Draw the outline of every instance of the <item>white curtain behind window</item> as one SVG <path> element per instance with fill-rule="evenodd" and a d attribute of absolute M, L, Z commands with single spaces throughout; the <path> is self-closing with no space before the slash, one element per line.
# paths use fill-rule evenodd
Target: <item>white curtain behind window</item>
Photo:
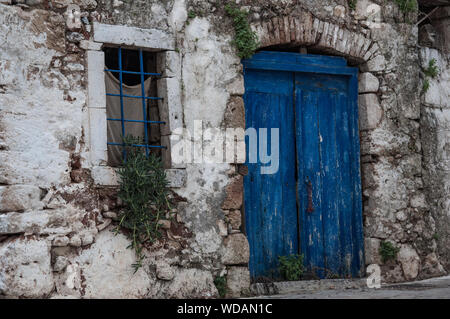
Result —
<path fill-rule="evenodd" d="M 136 98 L 131 98 L 123 97 L 124 111 L 124 119 L 135 120 L 144 120 L 143 113 L 142 99 Z M 107 114 L 107 118 L 121 119 L 120 99 L 120 96 L 110 96 L 106 95 Z M 108 121 L 107 126 L 107 134 L 108 142 L 122 143 L 122 127 L 120 121 Z M 131 135 L 144 139 L 145 135 L 145 130 L 144 123 L 129 122 L 125 122 L 125 135 Z M 117 166 L 122 163 L 122 147 L 116 146 L 108 145 L 108 165 Z M 113 94 L 120 94 L 120 82 L 115 78 L 113 74 L 109 72 L 105 72 L 105 76 L 106 92 Z M 141 84 L 133 86 L 122 84 L 123 92 L 124 95 L 142 96 L 141 88 Z M 144 88 L 145 96 L 149 96 L 149 91 L 151 80 L 150 76 L 144 83 Z M 147 100 L 146 102 L 146 112 L 148 115 Z"/>

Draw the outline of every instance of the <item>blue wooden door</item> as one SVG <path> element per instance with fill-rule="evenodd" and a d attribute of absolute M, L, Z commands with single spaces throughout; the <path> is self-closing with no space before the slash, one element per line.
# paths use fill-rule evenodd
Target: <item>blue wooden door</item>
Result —
<path fill-rule="evenodd" d="M 363 269 L 363 250 L 358 128 L 357 119 L 357 69 L 346 67 L 346 61 L 341 58 L 287 53 L 261 52 L 249 60 L 244 60 L 246 127 L 258 130 L 265 127 L 270 134 L 271 128 L 279 128 L 279 170 L 274 174 L 261 174 L 261 162 L 254 163 L 248 162 L 249 173 L 244 180 L 245 216 L 246 230 L 250 245 L 250 270 L 253 278 L 264 277 L 278 278 L 278 257 L 298 253 L 303 254 L 305 265 L 309 274 L 320 278 L 361 276 Z M 257 150 L 264 145 L 258 143 Z"/>

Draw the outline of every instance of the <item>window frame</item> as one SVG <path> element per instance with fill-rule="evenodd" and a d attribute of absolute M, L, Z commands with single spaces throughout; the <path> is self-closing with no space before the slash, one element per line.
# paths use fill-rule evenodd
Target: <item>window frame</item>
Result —
<path fill-rule="evenodd" d="M 86 133 L 88 149 L 84 155 L 87 166 L 91 169 L 91 174 L 95 184 L 102 186 L 118 186 L 118 178 L 115 168 L 107 165 L 107 127 L 105 73 L 105 53 L 101 50 L 104 46 L 156 52 L 157 56 L 157 73 L 162 74 L 157 83 L 158 97 L 158 105 L 161 122 L 166 122 L 161 127 L 161 141 L 162 159 L 169 182 L 169 186 L 175 188 L 184 186 L 186 182 L 186 166 L 173 163 L 170 154 L 170 144 L 175 129 L 182 127 L 183 119 L 181 100 L 181 60 L 180 53 L 175 48 L 175 37 L 163 31 L 155 29 L 147 29 L 118 25 L 110 25 L 93 22 L 93 39 L 81 41 L 80 46 L 86 50 L 87 72 L 87 117 L 84 127 Z"/>

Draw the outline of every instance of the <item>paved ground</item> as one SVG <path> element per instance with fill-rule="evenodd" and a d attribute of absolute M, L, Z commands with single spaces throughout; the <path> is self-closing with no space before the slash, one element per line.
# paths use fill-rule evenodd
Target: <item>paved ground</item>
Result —
<path fill-rule="evenodd" d="M 379 289 L 360 288 L 344 289 L 329 289 L 310 291 L 302 291 L 298 292 L 292 291 L 285 293 L 281 292 L 281 294 L 269 296 L 260 296 L 256 298 L 283 299 L 450 299 L 450 276 L 446 276 L 422 281 L 384 286 Z"/>

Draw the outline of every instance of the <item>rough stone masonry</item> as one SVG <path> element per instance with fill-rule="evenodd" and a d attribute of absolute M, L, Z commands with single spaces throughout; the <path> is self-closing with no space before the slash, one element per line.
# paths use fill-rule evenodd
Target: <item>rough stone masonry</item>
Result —
<path fill-rule="evenodd" d="M 106 25 L 132 28 L 132 33 L 107 33 L 111 40 L 126 43 L 131 35 L 156 34 L 168 48 L 160 60 L 160 68 L 167 77 L 158 85 L 170 105 L 160 105 L 160 113 L 170 119 L 170 125 L 161 129 L 161 141 L 168 144 L 177 125 L 191 128 L 194 120 L 202 120 L 205 127 L 244 127 L 243 79 L 242 66 L 232 42 L 234 36 L 231 21 L 224 12 L 224 0 L 172 0 L 0 0 L 0 296 L 11 298 L 211 298 L 220 296 L 213 279 L 226 275 L 228 296 L 237 297 L 248 292 L 250 281 L 248 268 L 249 248 L 241 220 L 243 215 L 243 169 L 233 164 L 190 164 L 176 168 L 165 154 L 174 197 L 177 201 L 176 218 L 164 222 L 164 237 L 146 251 L 145 265 L 135 273 L 130 266 L 136 258 L 126 236 L 112 232 L 121 203 L 117 198 L 117 180 L 112 170 L 96 159 L 99 152 L 95 146 L 102 127 L 98 118 L 104 110 L 96 105 L 95 94 L 101 87 L 93 60 L 102 58 L 100 33 Z M 358 0 L 352 9 L 346 0 L 236 0 L 237 5 L 248 11 L 251 25 L 259 37 L 260 47 L 296 48 L 306 47 L 309 52 L 346 57 L 351 65 L 359 67 L 359 105 L 366 264 L 379 263 L 382 267 L 382 282 L 397 282 L 428 278 L 445 274 L 450 268 L 450 6 L 441 6 L 419 24 L 415 23 L 424 15 L 403 12 L 394 1 Z M 396 260 L 382 263 L 378 248 L 383 241 L 391 241 L 399 250 Z M 429 90 L 422 94 L 425 68 L 434 57 L 440 74 L 430 80 Z M 429 12 L 443 2 L 419 1 L 421 11 Z M 80 23 L 67 23 L 71 11 L 67 8 L 79 8 Z M 375 22 L 368 6 L 379 13 Z"/>

